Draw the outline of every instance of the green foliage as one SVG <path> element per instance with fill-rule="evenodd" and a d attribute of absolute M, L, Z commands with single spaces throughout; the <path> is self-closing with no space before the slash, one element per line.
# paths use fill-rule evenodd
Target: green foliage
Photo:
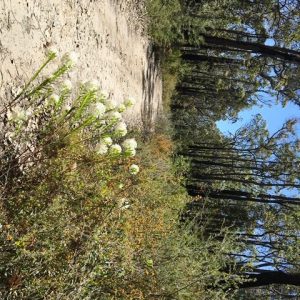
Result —
<path fill-rule="evenodd" d="M 176 86 L 180 77 L 180 71 L 182 67 L 180 56 L 180 53 L 171 51 L 172 52 L 166 53 L 164 55 L 164 60 L 162 66 L 162 71 L 163 91 L 163 95 L 162 95 L 164 111 L 168 111 L 170 109 L 170 105 L 172 100 L 172 96 L 173 96 L 175 92 Z"/>
<path fill-rule="evenodd" d="M 173 96 L 176 95 L 176 89 L 177 85 L 182 79 L 185 75 L 191 71 L 191 67 L 186 64 L 182 62 L 181 56 L 181 52 L 179 50 L 169 49 L 170 50 L 165 49 L 161 54 L 162 58 L 162 70 L 163 92 L 163 102 L 164 112 L 169 112 L 171 105 L 173 101 Z"/>
<path fill-rule="evenodd" d="M 153 6 L 153 24 L 150 23 L 150 33 L 156 43 L 163 47 L 169 56 L 163 66 L 166 106 L 170 105 L 174 127 L 173 136 L 176 141 L 176 147 L 180 154 L 191 158 L 190 171 L 186 184 L 190 195 L 195 197 L 187 207 L 185 217 L 196 220 L 205 236 L 208 240 L 225 226 L 233 240 L 240 240 L 244 246 L 239 249 L 229 249 L 232 260 L 227 266 L 238 263 L 239 267 L 233 271 L 258 280 L 257 286 L 265 282 L 262 278 L 269 276 L 269 283 L 281 281 L 288 284 L 278 276 L 284 273 L 293 284 L 297 281 L 299 270 L 296 257 L 299 256 L 299 226 L 297 222 L 299 214 L 299 197 L 290 195 L 299 191 L 299 144 L 294 129 L 297 120 L 289 120 L 276 132 L 272 134 L 268 131 L 265 122 L 260 116 L 256 116 L 251 123 L 240 129 L 233 136 L 224 136 L 218 130 L 215 122 L 222 119 L 237 120 L 239 112 L 254 105 L 275 103 L 285 105 L 290 100 L 299 106 L 299 87 L 298 80 L 300 59 L 299 44 L 296 38 L 299 32 L 299 12 L 295 9 L 298 4 L 292 1 L 247 1 L 227 0 L 205 1 L 183 0 L 180 4 L 180 11 L 168 14 L 162 9 L 177 3 L 168 1 L 149 1 Z M 155 17 L 161 13 L 161 21 L 168 25 L 166 30 L 162 25 L 160 33 L 158 26 L 159 22 Z M 210 291 L 207 286 L 193 292 L 199 299 L 204 299 L 206 295 L 196 294 L 200 290 Z M 251 283 L 239 283 L 240 287 L 251 287 Z M 273 291 L 265 289 L 273 297 L 277 288 Z M 180 262 L 176 265 L 179 269 L 174 268 L 174 275 L 180 268 Z M 206 220 L 199 218 L 198 214 L 204 215 Z M 179 248 L 185 251 L 184 242 Z M 178 297 L 192 298 L 183 294 Z M 179 276 L 175 282 L 182 282 Z M 275 272 L 265 273 L 268 269 Z M 200 234 L 199 243 L 203 240 Z M 167 279 L 173 278 L 166 274 Z M 274 46 L 269 45 L 271 40 Z M 285 291 L 280 285 L 280 290 Z"/>
<path fill-rule="evenodd" d="M 64 75 L 71 68 L 70 57 L 60 65 L 54 74 L 35 84 L 39 74 L 56 56 L 52 54 L 33 79 L 12 99 L 4 110 L 2 124 L 3 141 L 1 145 L 0 252 L 0 299 L 149 299 L 154 296 L 160 299 L 167 299 L 171 294 L 174 299 L 190 299 L 196 295 L 205 295 L 203 299 L 222 299 L 227 295 L 222 287 L 227 281 L 230 286 L 237 280 L 219 270 L 226 264 L 222 252 L 215 251 L 221 247 L 229 247 L 231 239 L 204 241 L 190 235 L 190 229 L 178 228 L 178 217 L 188 198 L 182 184 L 182 174 L 185 164 L 182 160 L 173 166 L 170 159 L 174 147 L 170 138 L 161 133 L 154 136 L 149 142 L 142 144 L 140 153 L 135 158 L 134 151 L 126 152 L 125 143 L 121 144 L 125 151 L 118 153 L 116 144 L 111 146 L 108 138 L 112 138 L 114 143 L 122 142 L 125 133 L 117 119 L 119 107 L 114 108 L 113 104 L 97 86 L 95 82 L 81 83 L 77 97 L 67 81 L 62 81 Z M 128 172 L 132 163 L 139 163 L 140 173 L 135 177 Z M 135 141 L 129 139 L 127 145 L 132 145 L 135 151 Z M 215 253 L 213 264 L 210 260 L 211 252 Z"/>
<path fill-rule="evenodd" d="M 232 275 L 230 272 L 226 272 L 229 261 L 224 254 L 236 247 L 236 242 L 227 235 L 206 237 L 201 233 L 201 229 L 197 228 L 197 235 L 191 234 L 191 227 L 188 226 L 172 232 L 163 245 L 165 255 L 161 257 L 159 272 L 158 275 L 161 283 L 164 288 L 164 295 L 166 299 L 231 299 L 235 292 L 235 288 L 238 283 L 243 281 L 241 277 Z"/>
<path fill-rule="evenodd" d="M 149 20 L 149 33 L 153 39 L 158 45 L 165 46 L 169 45 L 178 39 L 181 35 L 181 25 L 183 16 L 181 12 L 181 6 L 179 0 L 170 1 L 154 0 L 146 0 L 146 9 L 148 14 Z"/>
<path fill-rule="evenodd" d="M 40 82 L 34 83 L 40 72 L 57 56 L 51 51 L 46 61 L 34 76 L 6 106 L 1 120 L 2 132 L 0 174 L 1 204 L 1 246 L 0 293 L 2 299 L 56 299 L 60 297 L 67 299 L 81 299 L 95 295 L 113 295 L 122 289 L 122 285 L 116 287 L 113 278 L 123 278 L 125 274 L 125 263 L 118 264 L 123 254 L 121 250 L 124 246 L 123 225 L 121 215 L 126 204 L 121 197 L 132 184 L 132 177 L 129 172 L 136 146 L 133 138 L 124 141 L 122 154 L 118 144 L 127 133 L 126 124 L 121 120 L 120 107 L 116 107 L 97 86 L 97 82 L 87 82 L 80 85 L 78 95 L 72 100 L 74 96 L 71 83 L 62 78 L 75 64 L 75 54 L 68 54 L 64 56 L 56 71 Z M 133 101 L 129 99 L 124 102 L 127 107 Z"/>

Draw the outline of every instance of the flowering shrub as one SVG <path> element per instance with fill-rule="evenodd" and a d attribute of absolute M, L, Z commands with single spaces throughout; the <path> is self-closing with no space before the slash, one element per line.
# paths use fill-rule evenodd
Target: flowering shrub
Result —
<path fill-rule="evenodd" d="M 75 53 L 64 55 L 59 66 L 52 74 L 35 84 L 45 67 L 57 58 L 57 53 L 53 49 L 48 52 L 47 60 L 28 83 L 21 89 L 17 89 L 15 97 L 1 110 L 0 174 L 0 299 L 67 299 L 191 299 L 196 296 L 200 299 L 226 299 L 211 291 L 208 298 L 202 297 L 205 286 L 213 286 L 216 275 L 225 265 L 223 258 L 210 253 L 215 244 L 188 238 L 178 227 L 178 216 L 187 198 L 178 176 L 174 174 L 169 157 L 172 148 L 171 142 L 162 136 L 143 146 L 136 158 L 137 141 L 132 137 L 126 137 L 128 130 L 121 113 L 135 103 L 132 98 L 126 99 L 123 104 L 117 105 L 95 80 L 81 83 L 78 87 L 65 77 L 76 64 L 78 59 Z M 189 285 L 197 277 L 197 286 Z"/>
<path fill-rule="evenodd" d="M 124 255 L 121 250 L 123 241 L 122 231 L 124 225 L 120 213 L 124 214 L 130 207 L 128 197 L 127 191 L 135 179 L 130 167 L 134 161 L 137 145 L 135 138 L 127 138 L 128 129 L 121 114 L 133 104 L 133 100 L 117 105 L 105 91 L 101 90 L 96 80 L 76 84 L 67 79 L 68 74 L 75 66 L 78 59 L 76 53 L 69 53 L 63 56 L 53 73 L 41 79 L 41 75 L 49 64 L 58 61 L 58 54 L 52 48 L 48 53 L 46 61 L 27 84 L 17 90 L 12 99 L 0 111 L 0 232 L 0 299 L 41 299 L 46 295 L 51 299 L 57 299 L 62 294 L 64 299 L 76 299 L 75 295 L 81 290 L 79 298 L 83 299 L 89 293 L 96 295 L 110 295 L 124 287 L 115 285 L 123 281 L 130 267 L 122 262 Z M 100 288 L 94 290 L 95 281 Z"/>
<path fill-rule="evenodd" d="M 51 62 L 57 58 L 56 50 L 50 49 L 46 61 L 34 76 L 17 94 L 13 99 L 1 112 L 0 121 L 2 125 L 2 132 L 0 149 L 1 157 L 1 179 L 9 180 L 16 180 L 16 173 L 22 174 L 30 171 L 31 166 L 39 164 L 40 161 L 48 158 L 70 141 L 75 134 L 82 143 L 94 149 L 98 155 L 109 155 L 115 158 L 135 157 L 137 145 L 134 139 L 130 139 L 123 143 L 124 149 L 119 145 L 127 134 L 127 126 L 122 117 L 122 113 L 135 102 L 132 98 L 127 99 L 120 105 L 108 97 L 107 92 L 100 90 L 98 81 L 94 80 L 81 83 L 76 94 L 71 81 L 65 78 L 70 70 L 76 65 L 78 58 L 74 52 L 65 54 L 55 72 L 34 86 L 34 81 L 45 67 Z"/>

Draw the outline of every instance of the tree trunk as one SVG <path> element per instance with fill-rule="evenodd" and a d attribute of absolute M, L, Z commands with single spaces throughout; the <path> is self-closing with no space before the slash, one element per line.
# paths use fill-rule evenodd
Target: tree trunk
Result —
<path fill-rule="evenodd" d="M 285 48 L 270 46 L 262 44 L 242 41 L 228 39 L 215 36 L 211 36 L 204 34 L 200 34 L 204 39 L 205 44 L 208 46 L 212 45 L 217 46 L 226 50 L 230 51 L 230 49 L 239 49 L 242 51 L 248 51 L 254 53 L 261 54 L 265 56 L 284 60 L 290 62 L 300 64 L 300 53 L 296 51 Z"/>
<path fill-rule="evenodd" d="M 240 285 L 240 288 L 250 288 L 269 285 L 272 284 L 280 284 L 291 285 L 300 286 L 300 273 L 286 273 L 279 271 L 267 271 L 257 274 L 247 274 L 248 278 L 256 281 L 246 282 L 245 282 Z"/>

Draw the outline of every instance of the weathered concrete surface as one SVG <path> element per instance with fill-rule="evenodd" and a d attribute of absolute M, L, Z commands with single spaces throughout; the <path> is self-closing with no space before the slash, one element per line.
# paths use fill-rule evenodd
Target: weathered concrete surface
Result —
<path fill-rule="evenodd" d="M 161 80 L 148 39 L 142 33 L 142 26 L 134 3 L 130 0 L 0 0 L 0 101 L 4 103 L 12 87 L 22 83 L 31 76 L 43 60 L 48 47 L 55 47 L 62 53 L 69 51 L 76 51 L 80 57 L 79 65 L 71 78 L 74 82 L 90 79 L 98 79 L 103 89 L 107 90 L 113 99 L 120 103 L 126 96 L 132 96 L 138 101 L 133 109 L 126 115 L 127 120 L 136 124 L 143 120 L 147 123 L 153 123 L 157 113 L 161 106 Z"/>

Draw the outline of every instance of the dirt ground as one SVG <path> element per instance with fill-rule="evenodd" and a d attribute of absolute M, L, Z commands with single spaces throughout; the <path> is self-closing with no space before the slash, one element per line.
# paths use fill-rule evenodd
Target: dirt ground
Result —
<path fill-rule="evenodd" d="M 8 0 L 0 0 L 0 102 L 4 102 L 12 87 L 22 83 L 31 76 L 43 60 L 47 48 L 55 46 L 62 54 L 68 51 L 75 51 L 79 54 L 80 60 L 75 73 L 70 75 L 73 82 L 84 80 L 98 79 L 103 89 L 110 93 L 111 98 L 120 103 L 127 96 L 134 97 L 137 101 L 136 105 L 126 114 L 126 119 L 134 124 L 141 124 L 142 120 L 146 126 L 153 123 L 161 107 L 162 89 L 161 77 L 157 65 L 153 50 L 147 38 L 143 33 L 143 25 L 141 16 L 142 10 L 131 0 Z"/>

